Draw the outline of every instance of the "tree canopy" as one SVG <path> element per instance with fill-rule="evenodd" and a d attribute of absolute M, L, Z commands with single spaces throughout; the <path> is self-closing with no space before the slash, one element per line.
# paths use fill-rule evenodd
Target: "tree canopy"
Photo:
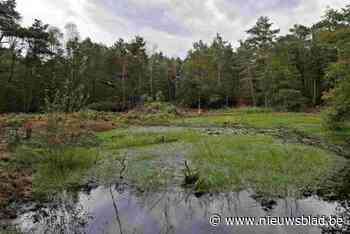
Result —
<path fill-rule="evenodd" d="M 37 20 L 29 27 L 20 26 L 21 16 L 16 10 L 16 0 L 0 0 L 0 112 L 34 112 L 43 111 L 47 99 L 52 101 L 58 96 L 66 100 L 65 111 L 72 111 L 81 108 L 73 104 L 79 94 L 86 106 L 99 106 L 103 109 L 125 110 L 146 100 L 162 96 L 164 100 L 194 108 L 216 108 L 237 105 L 250 105 L 296 111 L 304 108 L 331 105 L 331 121 L 337 120 L 341 121 L 349 115 L 350 107 L 349 101 L 350 85 L 350 6 L 340 9 L 326 9 L 323 18 L 310 27 L 295 24 L 287 35 L 279 35 L 280 30 L 275 28 L 269 17 L 260 17 L 254 26 L 246 31 L 248 39 L 240 41 L 240 46 L 236 49 L 218 33 L 209 44 L 202 41 L 195 42 L 185 58 L 171 58 L 154 48 L 150 50 L 145 40 L 140 35 L 129 41 L 119 38 L 111 47 L 95 42 L 88 38 L 82 40 L 77 26 L 73 23 L 66 24 L 64 33 L 57 28 Z"/>

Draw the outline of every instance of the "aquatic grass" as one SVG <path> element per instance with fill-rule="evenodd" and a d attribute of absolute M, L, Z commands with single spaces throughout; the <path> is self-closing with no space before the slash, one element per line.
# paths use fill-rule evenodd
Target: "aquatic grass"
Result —
<path fill-rule="evenodd" d="M 236 191 L 246 188 L 252 188 L 261 193 L 286 195 L 316 188 L 329 173 L 330 168 L 334 168 L 336 157 L 329 153 L 315 148 L 297 144 L 282 144 L 282 141 L 267 135 L 252 134 L 244 135 L 235 135 L 225 134 L 213 136 L 195 128 L 173 127 L 131 127 L 121 128 L 96 134 L 97 140 L 102 143 L 100 148 L 101 152 L 97 158 L 94 149 L 87 149 L 80 147 L 65 146 L 60 150 L 45 148 L 31 149 L 31 156 L 21 159 L 24 164 L 28 158 L 29 165 L 37 165 L 33 183 L 35 194 L 41 195 L 52 194 L 59 190 L 76 188 L 83 184 L 84 178 L 87 172 L 94 168 L 100 171 L 96 177 L 103 178 L 102 183 L 107 181 L 118 182 L 120 170 L 119 162 L 122 157 L 126 157 L 128 167 L 124 178 L 130 183 L 144 189 L 148 187 L 157 188 L 164 187 L 168 185 L 179 185 L 179 176 L 183 167 L 183 162 L 187 157 L 191 162 L 191 166 L 200 171 L 201 177 L 196 189 L 200 191 Z M 229 112 L 219 118 L 229 119 L 233 116 L 255 118 L 267 115 L 273 116 L 278 113 L 253 113 L 243 114 L 239 112 Z M 166 150 L 174 146 L 178 153 L 169 152 Z M 311 118 L 303 125 L 313 123 L 315 119 Z M 300 121 L 288 117 L 286 121 Z M 219 116 L 207 116 L 202 118 L 216 118 Z M 278 115 L 286 115 L 284 112 Z M 301 119 L 306 117 L 301 115 Z"/>
<path fill-rule="evenodd" d="M 166 184 L 161 180 L 170 177 L 175 174 L 181 174 L 181 165 L 173 158 L 176 154 L 168 153 L 166 149 L 172 145 L 177 145 L 179 151 L 181 142 L 187 145 L 187 149 L 182 160 L 189 159 L 192 167 L 200 172 L 201 177 L 195 188 L 200 192 L 211 191 L 238 191 L 245 188 L 252 188 L 260 193 L 273 194 L 284 196 L 301 193 L 307 190 L 315 190 L 330 173 L 332 169 L 336 170 L 336 162 L 341 160 L 333 154 L 314 147 L 297 144 L 283 144 L 282 141 L 268 135 L 257 134 L 247 135 L 233 135 L 227 134 L 216 136 L 207 135 L 195 129 L 151 127 L 149 128 L 142 128 L 120 129 L 100 134 L 99 137 L 105 142 L 104 149 L 130 152 L 128 178 L 135 184 L 139 184 L 142 188 L 148 179 L 159 186 Z M 169 144 L 163 144 L 158 140 L 162 137 L 177 140 Z M 167 176 L 161 169 L 171 171 Z M 177 180 L 173 179 L 173 184 L 177 183 Z M 168 166 L 169 162 L 175 166 Z"/>
<path fill-rule="evenodd" d="M 173 178 L 173 169 L 165 167 L 160 167 L 153 162 L 148 160 L 139 160 L 136 162 L 132 162 L 128 169 L 127 174 L 128 181 L 132 184 L 141 189 L 150 191 L 155 190 L 161 188 L 166 188 L 170 183 Z"/>
<path fill-rule="evenodd" d="M 57 150 L 46 150 L 43 156 L 43 158 L 37 166 L 33 178 L 33 193 L 36 198 L 45 198 L 56 193 L 66 190 L 78 188 L 84 184 L 85 177 L 88 171 L 99 159 L 99 154 L 97 149 L 73 148 L 67 147 Z"/>
<path fill-rule="evenodd" d="M 104 158 L 90 171 L 89 175 L 95 178 L 99 184 L 109 185 L 119 183 L 122 181 L 126 182 L 131 185 L 135 186 L 139 189 L 144 190 L 155 190 L 161 188 L 165 188 L 172 182 L 174 182 L 174 176 L 176 168 L 164 165 L 162 162 L 167 155 L 165 150 L 163 150 L 164 154 L 164 158 L 149 150 L 139 149 L 131 152 L 126 150 L 110 151 L 106 151 L 102 152 Z M 124 165 L 120 164 L 123 160 Z"/>
<path fill-rule="evenodd" d="M 120 169 L 119 161 L 122 157 L 126 159 L 127 168 L 123 177 L 124 181 L 143 190 L 166 188 L 170 186 L 180 185 L 182 181 L 181 174 L 182 165 L 186 154 L 193 145 L 188 142 L 198 141 L 201 137 L 200 132 L 188 129 L 178 128 L 159 128 L 152 127 L 148 128 L 136 128 L 115 130 L 99 134 L 100 137 L 105 138 L 105 144 L 101 149 L 102 160 L 98 164 L 93 170 L 93 177 L 98 179 L 101 184 L 120 183 L 119 175 Z M 157 139 L 160 136 L 175 136 L 178 140 L 174 142 L 155 144 L 152 140 L 152 144 L 140 145 L 132 147 L 124 148 L 126 146 L 116 147 L 110 147 L 110 143 L 106 142 L 113 136 L 118 135 L 119 137 L 112 141 L 116 141 L 120 140 L 120 135 L 128 136 L 131 134 L 144 136 L 145 132 L 153 134 Z"/>
<path fill-rule="evenodd" d="M 100 159 L 99 148 L 94 148 L 78 147 L 63 145 L 57 145 L 51 148 L 45 147 L 34 147 L 30 144 L 24 144 L 16 148 L 11 161 L 8 166 L 10 169 L 23 170 L 29 170 L 33 172 L 32 189 L 33 187 L 33 198 L 40 200 L 45 200 L 52 195 L 67 190 L 75 190 L 84 185 L 87 178 L 87 173 Z"/>
<path fill-rule="evenodd" d="M 225 191 L 238 190 L 243 187 L 247 188 L 251 188 L 260 193 L 274 195 L 289 196 L 292 192 L 297 194 L 307 189 L 316 189 L 335 167 L 336 156 L 322 150 L 311 147 L 295 144 L 282 144 L 277 142 L 271 137 L 263 135 L 257 136 L 237 136 L 210 138 L 206 138 L 203 142 L 199 143 L 190 157 L 194 166 L 200 170 L 202 176 L 207 182 L 207 187 L 208 191 Z"/>

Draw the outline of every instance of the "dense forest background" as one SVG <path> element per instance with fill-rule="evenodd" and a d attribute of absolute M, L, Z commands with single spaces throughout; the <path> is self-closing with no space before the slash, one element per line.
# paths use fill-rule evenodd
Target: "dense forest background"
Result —
<path fill-rule="evenodd" d="M 168 57 L 154 48 L 150 49 L 143 38 L 139 36 L 130 41 L 119 39 L 111 46 L 95 43 L 88 38 L 80 39 L 78 27 L 73 23 L 66 24 L 64 33 L 57 28 L 37 20 L 29 27 L 21 27 L 21 15 L 16 10 L 16 0 L 0 0 L 0 112 L 38 112 L 43 111 L 47 103 L 62 104 L 62 111 L 77 111 L 84 105 L 96 110 L 113 111 L 122 111 L 148 100 L 166 101 L 193 108 L 218 108 L 237 105 L 247 105 L 268 107 L 289 111 L 297 111 L 329 104 L 329 121 L 340 120 L 348 117 L 350 106 L 350 5 L 343 9 L 325 9 L 325 13 L 321 20 L 310 27 L 302 25 L 294 25 L 289 34 L 281 36 L 268 17 L 260 17 L 255 26 L 247 31 L 246 40 L 240 41 L 240 46 L 235 49 L 218 34 L 209 45 L 201 41 L 195 43 L 184 59 Z"/>

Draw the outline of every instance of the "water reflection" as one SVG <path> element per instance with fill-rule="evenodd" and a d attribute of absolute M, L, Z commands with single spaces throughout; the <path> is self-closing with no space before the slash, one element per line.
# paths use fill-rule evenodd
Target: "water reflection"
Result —
<path fill-rule="evenodd" d="M 85 228 L 89 221 L 92 217 L 88 215 L 88 212 L 80 201 L 76 197 L 71 195 L 65 192 L 54 198 L 51 203 L 39 208 L 33 209 L 29 212 L 20 217 L 16 222 L 19 222 L 22 230 L 26 233 L 55 234 L 81 234 L 85 233 Z"/>
<path fill-rule="evenodd" d="M 64 234 L 77 233 L 95 234 L 136 233 L 154 234 L 159 233 L 174 233 L 178 234 L 193 233 L 293 233 L 323 233 L 319 227 L 294 227 L 280 226 L 276 227 L 268 226 L 251 227 L 245 226 L 228 227 L 224 225 L 213 227 L 209 225 L 208 219 L 212 213 L 219 213 L 225 216 L 251 216 L 255 217 L 272 216 L 285 217 L 308 215 L 328 215 L 337 214 L 340 203 L 331 201 L 327 202 L 321 200 L 317 197 L 312 197 L 301 199 L 288 198 L 275 200 L 263 198 L 255 195 L 250 191 L 245 191 L 203 196 L 199 198 L 180 189 L 175 189 L 171 191 L 140 193 L 127 187 L 116 186 L 112 187 L 99 187 L 88 193 L 79 193 L 78 203 L 67 194 L 62 195 L 54 204 L 37 212 L 24 215 L 18 220 L 23 230 L 32 233 L 60 233 Z"/>

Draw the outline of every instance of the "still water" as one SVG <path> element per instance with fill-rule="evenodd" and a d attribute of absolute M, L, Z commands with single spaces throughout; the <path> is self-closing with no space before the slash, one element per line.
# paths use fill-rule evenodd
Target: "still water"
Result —
<path fill-rule="evenodd" d="M 223 225 L 214 227 L 209 224 L 209 217 L 217 212 L 223 216 L 264 217 L 264 216 L 289 217 L 328 215 L 337 215 L 346 213 L 344 206 L 340 201 L 325 201 L 319 197 L 313 196 L 301 199 L 288 198 L 271 200 L 256 196 L 252 191 L 242 191 L 238 192 L 207 195 L 198 197 L 181 189 L 174 189 L 161 192 L 138 192 L 126 187 L 120 186 L 105 187 L 101 186 L 87 192 L 82 192 L 75 196 L 64 194 L 54 200 L 55 202 L 40 209 L 23 214 L 16 222 L 23 231 L 36 234 L 51 233 L 73 234 L 78 233 L 94 234 L 137 233 L 153 234 L 160 233 L 192 234 L 209 233 L 287 233 L 329 233 L 319 227 L 303 226 L 296 227 L 280 226 L 238 226 L 230 227 Z M 332 232 L 335 233 L 347 233 L 343 227 L 343 232 Z"/>

